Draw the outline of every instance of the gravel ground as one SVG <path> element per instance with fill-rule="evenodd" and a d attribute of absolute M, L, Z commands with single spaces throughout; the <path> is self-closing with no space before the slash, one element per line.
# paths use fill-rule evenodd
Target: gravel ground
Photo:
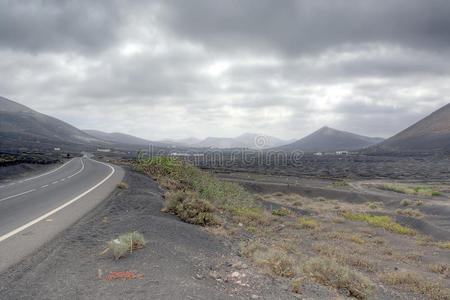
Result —
<path fill-rule="evenodd" d="M 32 256 L 0 275 L 0 299 L 248 299 L 292 299 L 296 296 L 286 287 L 242 262 L 238 254 L 226 243 L 210 233 L 203 231 L 200 227 L 181 222 L 177 217 L 161 212 L 163 201 L 163 192 L 154 181 L 142 174 L 128 170 L 124 180 L 129 186 L 128 190 L 117 190 L 98 207 L 82 218 L 79 222 L 42 248 Z M 110 253 L 99 255 L 106 247 L 106 242 L 122 233 L 137 231 L 143 234 L 149 242 L 144 249 L 137 250 L 116 261 Z M 119 280 L 107 281 L 106 276 L 111 272 L 130 271 L 144 274 L 141 279 Z M 324 288 L 320 288 L 312 295 L 316 299 L 330 298 L 332 294 Z"/>

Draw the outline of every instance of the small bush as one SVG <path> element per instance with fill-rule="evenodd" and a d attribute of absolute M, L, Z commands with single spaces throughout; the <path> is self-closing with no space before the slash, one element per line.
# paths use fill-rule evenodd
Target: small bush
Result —
<path fill-rule="evenodd" d="M 445 263 L 439 263 L 431 265 L 428 266 L 428 270 L 432 272 L 437 274 L 444 275 L 446 279 L 447 278 L 450 278 L 450 265 Z"/>
<path fill-rule="evenodd" d="M 320 202 L 325 202 L 326 200 L 326 198 L 322 197 L 317 197 L 316 200 Z"/>
<path fill-rule="evenodd" d="M 345 288 L 349 291 L 351 295 L 359 299 L 366 299 L 372 295 L 375 289 L 374 285 L 370 280 L 360 273 L 343 266 L 342 266 L 331 260 L 323 257 L 316 257 L 308 260 L 303 267 L 304 272 L 311 275 L 313 279 L 319 282 L 319 283 L 333 287 L 337 289 Z"/>
<path fill-rule="evenodd" d="M 367 206 L 372 209 L 376 209 L 380 208 L 384 206 L 384 203 L 382 202 L 369 202 L 365 204 L 367 205 Z"/>
<path fill-rule="evenodd" d="M 316 243 L 312 245 L 313 250 L 317 252 L 318 254 L 334 259 L 336 262 L 350 266 L 369 272 L 375 272 L 378 268 L 377 263 L 371 259 L 363 256 L 355 252 L 349 251 L 344 251 L 338 247 L 327 244 L 328 243 Z"/>
<path fill-rule="evenodd" d="M 197 197 L 196 193 L 179 191 L 177 192 L 172 192 L 166 193 L 166 198 L 167 200 L 165 206 L 164 211 L 174 214 L 180 217 L 185 222 L 204 226 L 207 225 L 217 225 L 221 223 L 219 217 L 215 215 L 215 210 L 214 206 L 207 201 Z"/>
<path fill-rule="evenodd" d="M 285 252 L 278 249 L 270 249 L 267 251 L 255 251 L 253 258 L 257 264 L 270 269 L 276 275 L 288 278 L 293 278 L 298 272 L 295 265 L 295 260 L 290 256 L 285 253 Z"/>
<path fill-rule="evenodd" d="M 232 212 L 235 214 L 234 218 L 235 222 L 240 223 L 242 223 L 248 226 L 255 227 L 268 224 L 271 220 L 271 217 L 266 215 L 263 211 L 257 208 L 253 207 L 252 208 L 248 207 L 239 207 L 241 208 L 237 208 Z"/>
<path fill-rule="evenodd" d="M 333 182 L 333 186 L 338 187 L 349 187 L 350 185 L 344 180 L 340 181 Z"/>
<path fill-rule="evenodd" d="M 246 246 L 242 245 L 241 246 L 241 253 L 248 258 L 252 258 L 257 251 L 266 251 L 267 249 L 267 247 L 259 242 L 255 241 L 250 241 Z"/>
<path fill-rule="evenodd" d="M 358 221 L 365 221 L 372 225 L 376 227 L 382 227 L 391 232 L 403 234 L 414 235 L 415 231 L 409 228 L 402 226 L 387 216 L 373 216 L 366 214 L 353 214 L 347 211 L 343 213 L 343 217 L 347 219 Z"/>
<path fill-rule="evenodd" d="M 410 208 L 406 208 L 408 209 L 397 209 L 396 212 L 397 214 L 406 215 L 413 217 L 419 218 L 424 216 L 423 215 L 419 210 Z"/>
<path fill-rule="evenodd" d="M 272 215 L 281 216 L 286 216 L 292 214 L 292 212 L 288 209 L 284 207 L 279 207 L 281 208 L 272 210 Z"/>
<path fill-rule="evenodd" d="M 394 286 L 398 286 L 410 291 L 416 293 L 429 297 L 431 299 L 442 300 L 450 298 L 450 289 L 446 288 L 442 286 L 437 282 L 420 276 L 414 272 L 408 271 L 402 271 L 398 272 L 380 275 L 381 279 L 390 285 Z"/>
<path fill-rule="evenodd" d="M 143 235 L 137 232 L 134 232 L 121 235 L 118 238 L 108 242 L 108 247 L 112 252 L 116 260 L 123 256 L 128 252 L 132 252 L 133 250 L 143 248 L 147 242 L 144 238 Z"/>
<path fill-rule="evenodd" d="M 250 232 L 255 233 L 257 229 L 256 228 L 256 227 L 249 226 L 248 228 L 247 226 L 247 230 Z"/>
<path fill-rule="evenodd" d="M 401 206 L 408 206 L 412 204 L 412 201 L 408 199 L 403 199 L 400 203 Z"/>
<path fill-rule="evenodd" d="M 314 229 L 319 226 L 319 222 L 317 220 L 313 219 L 300 218 L 298 221 L 299 225 L 300 223 L 301 228 L 306 229 Z"/>
<path fill-rule="evenodd" d="M 448 242 L 442 242 L 438 243 L 438 246 L 443 249 L 450 249 L 450 241 Z"/>
<path fill-rule="evenodd" d="M 127 190 L 129 188 L 128 184 L 124 183 L 126 182 L 122 182 L 118 184 L 117 183 L 117 188 L 124 190 Z"/>

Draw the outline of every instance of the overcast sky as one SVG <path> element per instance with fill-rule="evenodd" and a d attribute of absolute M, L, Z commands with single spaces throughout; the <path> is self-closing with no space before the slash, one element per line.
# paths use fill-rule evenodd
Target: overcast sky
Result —
<path fill-rule="evenodd" d="M 419 0 L 343 0 L 321 1 L 260 0 L 98 1 L 55 1 L 0 0 L 0 95 L 66 121 L 80 128 L 123 132 L 151 139 L 217 136 L 236 136 L 245 132 L 264 133 L 287 139 L 300 138 L 324 125 L 365 135 L 387 137 L 401 130 L 450 101 L 450 1 Z"/>

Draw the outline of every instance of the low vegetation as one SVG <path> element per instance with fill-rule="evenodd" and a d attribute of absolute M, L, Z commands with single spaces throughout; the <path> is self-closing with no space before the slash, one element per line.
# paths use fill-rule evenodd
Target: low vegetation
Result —
<path fill-rule="evenodd" d="M 316 257 L 308 260 L 303 266 L 304 272 L 311 275 L 313 279 L 314 279 L 320 283 L 339 289 L 344 288 L 348 290 L 351 295 L 359 299 L 366 299 L 372 295 L 375 289 L 374 285 L 367 277 L 356 271 L 350 269 L 335 262 L 334 261 L 324 257 Z"/>
<path fill-rule="evenodd" d="M 419 186 L 412 187 L 394 184 L 384 184 L 383 187 L 384 189 L 396 192 L 410 195 L 414 195 L 427 197 L 438 196 L 443 195 L 439 192 L 427 187 Z"/>
<path fill-rule="evenodd" d="M 404 270 L 402 271 L 380 275 L 380 278 L 388 284 L 392 286 L 397 286 L 409 290 L 409 291 L 423 295 L 431 299 L 439 300 L 450 299 L 450 289 L 443 286 L 438 282 L 434 280 L 422 277 L 414 272 Z"/>
<path fill-rule="evenodd" d="M 220 180 L 185 161 L 167 157 L 158 157 L 151 159 L 142 159 L 136 164 L 136 168 L 148 174 L 169 190 L 165 195 L 166 200 L 163 211 L 179 216 L 183 221 L 204 226 L 205 230 L 241 244 L 240 252 L 250 263 L 286 286 L 290 286 L 293 293 L 301 294 L 310 285 L 305 285 L 305 280 L 314 280 L 323 285 L 334 289 L 341 290 L 358 299 L 368 299 L 376 293 L 374 282 L 386 281 L 383 289 L 392 289 L 389 285 L 403 289 L 405 293 L 415 292 L 419 298 L 443 299 L 446 292 L 441 285 L 435 283 L 440 279 L 444 282 L 449 277 L 448 264 L 444 258 L 440 263 L 431 264 L 426 250 L 410 247 L 436 247 L 434 251 L 450 248 L 449 242 L 439 242 L 419 235 L 412 229 L 398 224 L 391 216 L 382 215 L 388 211 L 382 202 L 354 203 L 320 197 L 309 197 L 293 193 L 272 192 L 265 194 L 251 194 L 236 184 Z M 396 275 L 401 272 L 392 272 L 392 264 L 399 268 L 413 268 L 423 281 L 421 285 L 403 284 L 401 278 L 388 277 L 387 274 Z M 419 217 L 420 211 L 412 207 L 423 205 L 422 201 L 407 200 L 403 202 L 398 214 Z M 301 210 L 294 209 L 301 206 Z"/>
<path fill-rule="evenodd" d="M 223 210 L 235 214 L 239 217 L 244 218 L 249 217 L 248 225 L 255 221 L 259 222 L 256 211 L 258 209 L 255 203 L 253 196 L 237 184 L 220 180 L 202 171 L 187 161 L 182 160 L 165 156 L 158 156 L 150 159 L 141 158 L 135 165 L 135 169 L 139 170 L 148 174 L 169 190 L 170 192 L 166 194 L 167 201 L 164 210 L 170 213 L 177 215 L 183 220 L 187 222 L 202 225 L 216 225 L 220 223 L 220 219 L 214 214 L 219 210 Z"/>
<path fill-rule="evenodd" d="M 380 216 L 365 214 L 353 214 L 347 211 L 343 213 L 343 217 L 350 220 L 359 221 L 365 221 L 370 224 L 376 227 L 381 227 L 391 232 L 411 235 L 415 234 L 415 231 L 409 228 L 403 226 L 397 223 L 391 218 L 388 216 Z"/>
<path fill-rule="evenodd" d="M 127 190 L 129 188 L 128 184 L 124 183 L 126 182 L 122 182 L 118 184 L 117 183 L 117 188 L 124 190 Z"/>
<path fill-rule="evenodd" d="M 298 224 L 299 222 L 301 228 L 306 229 L 314 229 L 319 226 L 319 222 L 317 220 L 313 219 L 300 218 L 298 221 Z"/>
<path fill-rule="evenodd" d="M 418 218 L 423 217 L 423 215 L 419 210 L 410 208 L 406 208 L 408 209 L 397 209 L 395 212 L 398 214 L 402 215 L 406 215 L 412 217 Z"/>
<path fill-rule="evenodd" d="M 111 250 L 116 260 L 128 253 L 134 250 L 143 248 L 147 242 L 144 238 L 143 235 L 137 232 L 132 232 L 125 234 L 121 235 L 116 239 L 111 240 L 108 244 L 107 250 Z"/>

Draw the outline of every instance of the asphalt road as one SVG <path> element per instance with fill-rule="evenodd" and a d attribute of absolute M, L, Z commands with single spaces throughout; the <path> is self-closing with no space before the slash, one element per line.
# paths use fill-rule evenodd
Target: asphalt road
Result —
<path fill-rule="evenodd" d="M 116 185 L 122 180 L 124 171 L 120 168 L 84 157 L 82 158 L 75 158 L 61 166 L 45 173 L 0 186 L 0 271 L 19 261 L 75 222 L 109 195 Z"/>

